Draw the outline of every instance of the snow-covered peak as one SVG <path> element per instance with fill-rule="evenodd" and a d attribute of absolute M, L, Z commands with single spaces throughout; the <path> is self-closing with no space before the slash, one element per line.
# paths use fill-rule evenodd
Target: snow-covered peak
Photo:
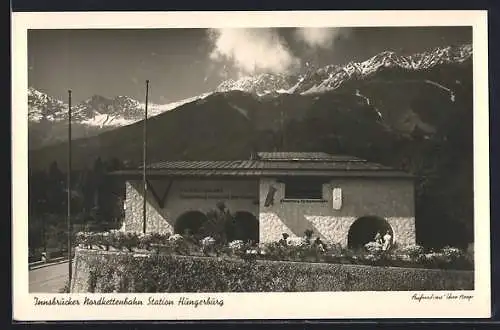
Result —
<path fill-rule="evenodd" d="M 74 126 L 73 139 L 92 136 L 111 129 L 129 125 L 144 119 L 145 111 L 145 104 L 128 96 L 121 95 L 111 98 L 95 95 L 83 101 L 72 106 L 72 122 Z M 31 87 L 28 90 L 28 119 L 30 126 L 30 148 L 37 148 L 67 140 L 67 135 L 68 105 L 64 102 Z M 212 93 L 207 93 L 201 95 L 174 102 L 163 104 L 148 103 L 148 117 L 153 117 L 165 112 L 175 109 L 187 103 L 200 101 Z"/>
<path fill-rule="evenodd" d="M 114 98 L 109 98 L 99 95 L 94 95 L 84 101 L 72 106 L 72 122 L 102 128 L 112 128 L 131 124 L 144 118 L 145 104 L 128 96 L 121 95 Z M 68 116 L 68 105 L 64 102 L 39 91 L 34 88 L 30 87 L 28 91 L 29 122 L 39 122 L 45 120 L 56 122 L 66 121 Z M 148 103 L 148 116 L 152 117 L 174 109 L 184 104 L 205 98 L 211 93 L 206 93 L 201 95 L 174 102 L 163 104 Z"/>
<path fill-rule="evenodd" d="M 236 80 L 230 79 L 223 82 L 216 88 L 215 92 L 224 92 L 234 90 L 238 90 L 246 92 L 254 93 L 258 95 L 265 95 L 278 90 L 288 90 L 293 84 L 290 76 L 278 74 L 263 73 L 253 76 L 246 76 Z"/>
<path fill-rule="evenodd" d="M 50 96 L 43 92 L 36 90 L 35 88 L 29 87 L 28 92 L 28 108 L 29 106 L 28 119 L 31 121 L 40 121 L 44 119 L 51 120 L 56 120 L 62 116 L 66 113 L 68 108 L 66 104 L 62 101 Z"/>
<path fill-rule="evenodd" d="M 310 64 L 301 75 L 271 74 L 265 74 L 243 77 L 237 80 L 226 80 L 217 87 L 216 91 L 222 91 L 239 90 L 260 95 L 279 93 L 287 93 L 308 94 L 333 90 L 339 87 L 345 82 L 352 79 L 364 79 L 385 68 L 400 68 L 411 71 L 426 70 L 440 64 L 455 63 L 460 63 L 472 58 L 472 45 L 467 44 L 459 46 L 450 46 L 433 49 L 429 51 L 410 55 L 401 55 L 393 51 L 384 51 L 362 62 L 350 62 L 344 65 L 329 65 L 317 68 Z"/>
<path fill-rule="evenodd" d="M 205 93 L 194 97 L 187 98 L 182 100 L 171 102 L 165 104 L 161 104 L 149 103 L 148 106 L 148 113 L 150 113 L 154 116 L 162 113 L 168 111 L 173 110 L 185 104 L 197 101 L 200 101 L 212 94 L 210 91 L 209 93 Z M 145 103 L 140 103 L 140 107 L 143 108 L 145 107 Z"/>

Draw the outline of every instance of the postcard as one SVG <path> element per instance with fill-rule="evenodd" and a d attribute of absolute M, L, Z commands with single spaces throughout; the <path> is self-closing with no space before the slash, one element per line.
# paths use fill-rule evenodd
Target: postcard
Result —
<path fill-rule="evenodd" d="M 13 12 L 12 21 L 13 266 L 13 319 L 21 321 L 54 320 L 366 319 L 393 318 L 488 318 L 491 313 L 490 288 L 488 56 L 487 11 L 256 11 L 252 12 L 73 12 L 45 13 Z"/>

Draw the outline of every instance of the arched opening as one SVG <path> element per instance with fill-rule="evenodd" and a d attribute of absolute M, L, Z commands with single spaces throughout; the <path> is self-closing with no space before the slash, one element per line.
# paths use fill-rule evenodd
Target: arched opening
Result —
<path fill-rule="evenodd" d="M 379 217 L 373 216 L 363 216 L 365 217 L 358 218 L 351 226 L 348 233 L 348 247 L 353 249 L 362 248 L 367 243 L 373 241 L 378 231 L 383 236 L 388 230 L 390 234 L 394 239 L 393 230 L 388 222 L 384 219 Z"/>
<path fill-rule="evenodd" d="M 250 240 L 256 243 L 259 241 L 259 223 L 256 217 L 252 213 L 244 211 L 239 211 L 234 214 L 232 226 L 228 230 L 227 234 L 229 241 L 236 240 L 248 241 Z"/>
<path fill-rule="evenodd" d="M 191 235 L 197 235 L 201 227 L 206 220 L 207 222 L 207 218 L 205 214 L 199 211 L 188 211 L 177 218 L 174 228 L 174 233 L 179 234 L 185 234 L 187 230 Z"/>

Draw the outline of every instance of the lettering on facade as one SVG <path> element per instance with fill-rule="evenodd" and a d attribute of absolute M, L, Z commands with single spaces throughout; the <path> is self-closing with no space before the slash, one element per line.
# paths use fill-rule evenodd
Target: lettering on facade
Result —
<path fill-rule="evenodd" d="M 287 203 L 306 204 L 311 204 L 316 203 L 323 204 L 328 202 L 327 200 L 323 199 L 280 199 L 281 203 Z"/>
<path fill-rule="evenodd" d="M 241 194 L 237 193 L 225 192 L 223 188 L 187 188 L 180 190 L 180 198 L 185 199 L 209 199 L 228 200 L 249 199 L 254 200 L 258 198 L 255 194 Z"/>

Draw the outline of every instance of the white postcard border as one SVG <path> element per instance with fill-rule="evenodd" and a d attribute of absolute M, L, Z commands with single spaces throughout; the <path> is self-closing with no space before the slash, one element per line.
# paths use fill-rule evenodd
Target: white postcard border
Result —
<path fill-rule="evenodd" d="M 47 13 L 12 13 L 12 145 L 13 149 L 12 158 L 12 200 L 13 320 L 142 320 L 221 319 L 304 319 L 327 318 L 483 318 L 491 316 L 490 276 L 489 148 L 487 11 L 400 11 L 250 12 L 85 12 Z M 456 295 L 472 295 L 473 299 L 430 301 L 416 302 L 412 297 L 416 292 L 327 292 L 305 293 L 225 293 L 203 294 L 111 294 L 115 297 L 135 297 L 146 302 L 149 296 L 162 297 L 177 300 L 181 297 L 196 299 L 206 298 L 223 299 L 223 306 L 200 306 L 196 308 L 183 306 L 34 306 L 34 297 L 45 298 L 62 297 L 82 300 L 86 297 L 98 297 L 111 295 L 81 294 L 28 294 L 28 268 L 25 262 L 28 258 L 28 234 L 27 125 L 27 29 L 122 28 L 163 28 L 244 27 L 290 27 L 305 26 L 318 27 L 333 26 L 337 27 L 374 26 L 473 26 L 474 114 L 474 185 L 475 219 L 475 290 L 450 292 Z M 433 294 L 444 294 L 449 293 L 440 291 Z"/>

